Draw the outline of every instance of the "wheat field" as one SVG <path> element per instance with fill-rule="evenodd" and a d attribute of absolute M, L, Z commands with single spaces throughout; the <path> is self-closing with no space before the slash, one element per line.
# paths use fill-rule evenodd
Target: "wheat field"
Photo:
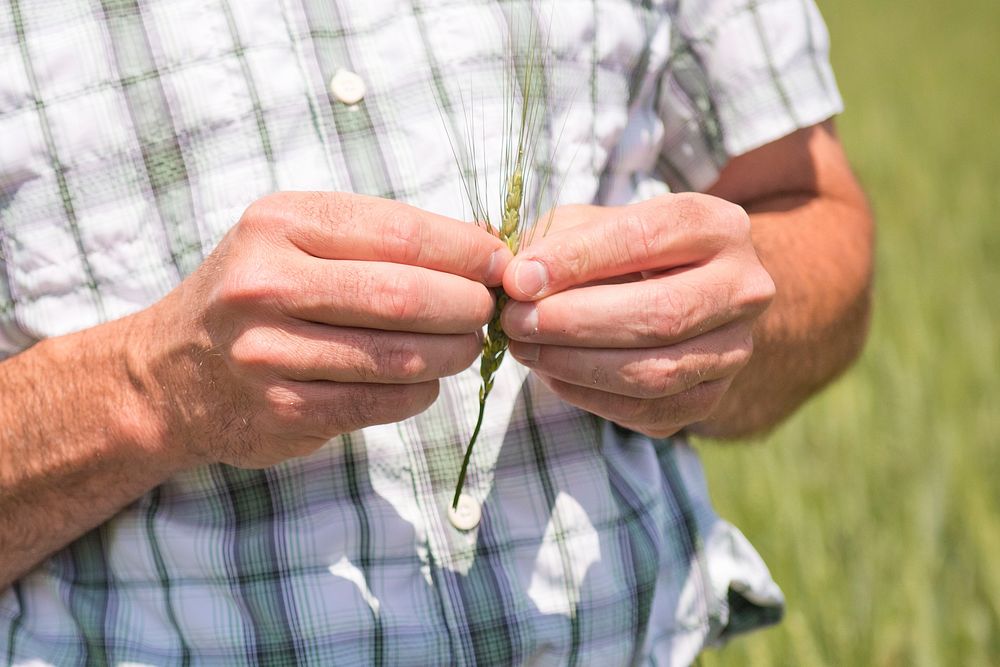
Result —
<path fill-rule="evenodd" d="M 705 665 L 1000 665 L 1000 2 L 993 0 L 928 1 L 819 0 L 832 35 L 834 63 L 848 109 L 838 123 L 846 148 L 874 204 L 879 224 L 876 307 L 870 340 L 860 364 L 763 442 L 732 445 L 700 444 L 719 512 L 739 525 L 761 551 L 789 599 L 784 624 L 706 654 Z"/>

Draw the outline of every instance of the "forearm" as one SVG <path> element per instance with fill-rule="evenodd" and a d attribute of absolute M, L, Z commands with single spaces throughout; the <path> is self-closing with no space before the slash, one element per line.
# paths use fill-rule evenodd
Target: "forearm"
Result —
<path fill-rule="evenodd" d="M 132 317 L 78 333 L 45 341 L 0 364 L 0 591 L 56 550 L 111 517 L 124 506 L 164 480 L 181 466 L 182 460 L 163 446 L 137 378 L 129 366 L 130 348 L 141 345 Z"/>
<path fill-rule="evenodd" d="M 870 310 L 872 250 L 872 218 L 859 191 L 852 191 L 845 196 L 822 196 L 809 192 L 781 194 L 744 205 L 751 215 L 753 241 L 762 262 L 776 283 L 776 298 L 754 327 L 754 352 L 749 363 L 738 375 L 711 418 L 691 430 L 710 437 L 739 438 L 766 432 L 849 366 L 861 350 L 866 336 Z"/>

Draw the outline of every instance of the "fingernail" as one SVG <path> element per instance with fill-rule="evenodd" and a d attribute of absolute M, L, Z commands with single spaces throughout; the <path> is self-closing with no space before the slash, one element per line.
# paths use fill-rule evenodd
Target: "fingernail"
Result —
<path fill-rule="evenodd" d="M 532 303 L 514 302 L 507 305 L 504 310 L 503 325 L 509 336 L 514 337 L 535 335 L 538 331 L 538 316 L 536 306 Z"/>
<path fill-rule="evenodd" d="M 516 268 L 514 276 L 514 281 L 516 288 L 528 297 L 535 296 L 543 290 L 547 286 L 548 276 L 546 268 L 542 263 L 532 260 L 521 262 Z"/>
<path fill-rule="evenodd" d="M 486 271 L 486 280 L 488 285 L 497 285 L 502 282 L 504 266 L 501 263 L 505 251 L 499 249 L 490 254 Z"/>
<path fill-rule="evenodd" d="M 511 349 L 511 351 L 518 360 L 525 362 L 533 362 L 538 361 L 540 354 L 540 345 L 538 344 L 516 342 L 516 343 Z"/>

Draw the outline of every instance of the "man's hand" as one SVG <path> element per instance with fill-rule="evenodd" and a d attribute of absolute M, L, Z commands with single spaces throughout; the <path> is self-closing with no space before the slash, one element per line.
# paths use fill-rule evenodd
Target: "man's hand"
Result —
<path fill-rule="evenodd" d="M 557 209 L 554 230 L 522 251 L 508 266 L 502 284 L 513 300 L 503 312 L 503 325 L 511 340 L 510 353 L 535 371 L 542 381 L 566 401 L 633 430 L 663 438 L 710 415 L 752 353 L 754 323 L 773 298 L 775 286 L 756 255 L 751 239 L 749 217 L 740 207 L 704 194 L 667 195 L 636 205 L 614 208 L 579 206 Z"/>
<path fill-rule="evenodd" d="M 0 591 L 49 554 L 103 522 L 128 503 L 180 471 L 211 462 L 260 467 L 311 452 L 333 436 L 372 424 L 401 420 L 425 409 L 437 395 L 438 378 L 465 369 L 479 353 L 479 328 L 490 318 L 494 302 L 485 284 L 498 285 L 511 254 L 502 243 L 481 229 L 392 202 L 347 194 L 292 193 L 269 196 L 253 204 L 204 264 L 167 297 L 140 313 L 70 335 L 46 340 L 0 364 Z"/>
<path fill-rule="evenodd" d="M 870 317 L 874 221 L 838 140 L 831 120 L 796 132 L 731 160 L 708 191 L 721 199 L 698 195 L 669 196 L 621 209 L 557 208 L 556 231 L 523 252 L 509 265 L 504 277 L 505 290 L 520 303 L 507 307 L 505 329 L 515 340 L 510 350 L 567 401 L 650 435 L 667 435 L 688 423 L 692 432 L 711 437 L 740 438 L 765 433 L 850 365 L 862 349 Z M 547 274 L 532 274 L 533 259 L 540 260 Z"/>
<path fill-rule="evenodd" d="M 480 228 L 389 201 L 348 194 L 284 193 L 266 197 L 251 206 L 209 259 L 176 292 L 145 314 L 151 326 L 151 343 L 137 363 L 159 405 L 167 440 L 189 443 L 204 462 L 222 462 L 245 467 L 263 467 L 310 452 L 334 436 L 370 425 L 400 421 L 424 410 L 436 399 L 439 378 L 460 372 L 471 364 L 480 350 L 479 331 L 492 314 L 493 300 L 486 285 L 497 285 L 511 256 L 501 242 Z"/>

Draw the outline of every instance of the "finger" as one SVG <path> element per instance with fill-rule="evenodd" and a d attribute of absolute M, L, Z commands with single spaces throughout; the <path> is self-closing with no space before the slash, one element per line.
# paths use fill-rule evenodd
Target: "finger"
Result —
<path fill-rule="evenodd" d="M 538 373 L 539 379 L 556 394 L 570 404 L 631 429 L 655 437 L 666 437 L 691 424 L 705 419 L 712 413 L 731 383 L 731 377 L 702 383 L 673 396 L 657 399 L 643 399 L 615 394 L 564 382 Z"/>
<path fill-rule="evenodd" d="M 659 271 L 698 263 L 716 255 L 736 238 L 749 235 L 749 220 L 742 208 L 708 195 L 666 195 L 632 206 L 610 208 L 594 207 L 575 207 L 583 222 L 572 227 L 552 232 L 534 241 L 511 261 L 503 277 L 504 290 L 515 300 L 538 299 L 574 286 L 625 274 L 647 271 Z"/>
<path fill-rule="evenodd" d="M 724 328 L 674 346 L 642 349 L 594 349 L 510 342 L 510 352 L 518 361 L 539 373 L 563 382 L 615 394 L 644 399 L 660 398 L 680 393 L 704 382 L 733 376 L 746 364 L 752 353 L 752 338 L 749 326 Z"/>
<path fill-rule="evenodd" d="M 442 216 L 391 200 L 344 193 L 280 193 L 262 200 L 257 216 L 275 218 L 281 222 L 279 228 L 287 230 L 288 238 L 303 251 L 318 258 L 389 262 L 416 266 L 457 275 L 490 285 L 498 285 L 511 255 L 504 243 L 481 227 Z"/>
<path fill-rule="evenodd" d="M 453 274 L 412 266 L 381 262 L 334 261 L 306 258 L 300 261 L 296 276 L 288 276 L 289 284 L 276 292 L 277 298 L 272 297 L 272 305 L 294 318 L 332 325 L 423 333 L 444 334 L 472 333 L 480 329 L 492 315 L 495 300 L 483 284 Z"/>
<path fill-rule="evenodd" d="M 373 425 L 398 422 L 420 413 L 436 400 L 440 388 L 437 380 L 425 383 L 398 385 L 387 384 L 311 382 L 288 382 L 275 385 L 269 388 L 264 399 L 264 428 L 273 434 L 291 437 L 314 437 L 327 438 Z"/>
<path fill-rule="evenodd" d="M 298 381 L 327 381 L 349 383 L 420 383 L 459 373 L 470 365 L 479 354 L 481 343 L 477 334 L 441 335 L 391 332 L 368 329 L 335 327 L 303 322 L 290 321 L 279 327 L 256 327 L 247 330 L 234 341 L 229 351 L 230 359 L 240 370 L 267 374 Z"/>
<path fill-rule="evenodd" d="M 562 291 L 536 302 L 509 302 L 502 313 L 502 327 L 511 339 L 534 343 L 601 348 L 660 347 L 681 342 L 733 322 L 750 319 L 765 309 L 773 294 L 773 283 L 761 267 L 753 269 L 755 275 L 741 275 L 738 281 L 733 279 L 733 270 L 726 261 L 721 261 L 675 273 L 657 275 L 638 282 L 616 285 L 594 285 Z"/>

